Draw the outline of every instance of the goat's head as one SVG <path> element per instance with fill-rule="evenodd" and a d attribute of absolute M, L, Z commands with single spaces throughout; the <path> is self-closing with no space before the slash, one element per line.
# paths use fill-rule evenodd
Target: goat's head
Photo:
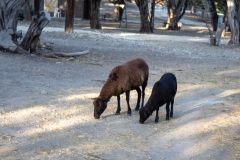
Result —
<path fill-rule="evenodd" d="M 140 118 L 139 122 L 142 124 L 144 123 L 147 118 L 150 118 L 148 117 L 152 114 L 151 111 L 146 107 L 142 107 L 144 108 L 141 108 L 139 112 Z"/>
<path fill-rule="evenodd" d="M 94 107 L 94 117 L 95 119 L 99 119 L 101 114 L 104 112 L 107 107 L 107 102 L 109 101 L 105 99 L 95 98 L 94 99 L 93 103 Z"/>

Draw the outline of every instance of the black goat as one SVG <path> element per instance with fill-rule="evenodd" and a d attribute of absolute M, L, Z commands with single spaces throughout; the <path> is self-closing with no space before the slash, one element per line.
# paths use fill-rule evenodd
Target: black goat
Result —
<path fill-rule="evenodd" d="M 139 122 L 142 124 L 143 124 L 146 119 L 152 114 L 152 112 L 156 110 L 156 115 L 155 122 L 157 123 L 159 118 L 158 114 L 159 108 L 160 107 L 166 103 L 166 120 L 169 120 L 169 106 L 171 102 L 171 106 L 170 117 L 173 117 L 173 110 L 174 98 L 177 91 L 177 81 L 175 75 L 171 73 L 165 73 L 161 78 L 161 79 L 154 84 L 151 95 L 146 104 L 143 108 L 141 108 L 139 112 L 140 118 Z"/>

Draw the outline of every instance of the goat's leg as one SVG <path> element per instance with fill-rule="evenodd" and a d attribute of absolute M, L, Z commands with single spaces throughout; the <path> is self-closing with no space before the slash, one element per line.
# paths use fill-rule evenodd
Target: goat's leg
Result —
<path fill-rule="evenodd" d="M 173 110 L 174 98 L 171 102 L 171 106 L 170 117 L 173 117 Z"/>
<path fill-rule="evenodd" d="M 115 114 L 118 115 L 119 115 L 121 110 L 120 103 L 120 95 L 118 95 L 117 98 L 117 104 L 118 102 L 117 110 Z"/>
<path fill-rule="evenodd" d="M 136 111 L 138 111 L 140 106 L 141 92 L 141 90 L 139 86 L 136 90 L 138 95 L 137 104 L 135 110 Z"/>
<path fill-rule="evenodd" d="M 145 93 L 145 89 L 147 85 L 147 81 L 145 85 L 145 82 L 142 86 L 142 100 L 141 109 L 144 105 L 144 101 Z"/>
<path fill-rule="evenodd" d="M 159 118 L 158 114 L 159 110 L 159 106 L 156 110 L 156 114 L 155 123 L 158 123 Z"/>
<path fill-rule="evenodd" d="M 169 120 L 169 108 L 170 102 L 167 102 L 166 107 L 166 120 Z"/>
<path fill-rule="evenodd" d="M 129 103 L 130 91 L 126 91 L 126 98 L 128 109 L 128 115 L 131 115 L 131 109 Z"/>

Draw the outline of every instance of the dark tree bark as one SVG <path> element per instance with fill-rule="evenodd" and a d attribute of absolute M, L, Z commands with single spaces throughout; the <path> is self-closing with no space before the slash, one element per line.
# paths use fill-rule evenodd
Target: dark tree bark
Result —
<path fill-rule="evenodd" d="M 44 10 L 44 0 L 34 0 L 34 10 L 35 12 L 39 12 L 43 10 Z"/>
<path fill-rule="evenodd" d="M 185 11 L 187 7 L 187 0 L 179 0 L 176 6 L 175 0 L 168 0 L 167 4 L 168 12 L 168 18 L 167 23 L 168 25 L 166 27 L 171 30 L 178 30 L 182 27 L 177 25 L 179 24 L 178 23 L 182 17 L 185 13 Z"/>
<path fill-rule="evenodd" d="M 90 7 L 91 9 L 90 5 L 90 1 L 88 0 L 84 0 L 84 19 L 90 19 L 90 9 L 91 11 Z"/>
<path fill-rule="evenodd" d="M 238 7 L 237 11 L 237 15 L 239 24 L 239 43 L 240 41 L 240 0 L 238 3 L 237 9 Z"/>
<path fill-rule="evenodd" d="M 222 34 L 223 31 L 225 27 L 225 23 L 220 23 L 222 24 L 218 24 L 218 27 L 215 35 L 216 43 L 215 45 L 218 46 L 219 45 Z"/>
<path fill-rule="evenodd" d="M 211 28 L 210 25 L 207 24 L 208 29 L 210 34 L 210 44 L 213 45 L 218 46 L 219 45 L 222 33 L 225 27 L 225 23 L 221 23 L 223 24 L 219 24 L 218 27 L 217 31 L 216 31 L 215 35 L 213 34 L 210 28 Z"/>
<path fill-rule="evenodd" d="M 154 25 L 154 21 L 155 7 L 155 0 L 152 0 L 151 6 L 149 20 L 150 18 L 150 29 L 153 34 Z"/>
<path fill-rule="evenodd" d="M 38 0 L 34 0 L 34 11 L 40 11 L 40 1 Z"/>
<path fill-rule="evenodd" d="M 228 5 L 224 6 L 224 13 L 223 22 L 225 25 L 225 27 L 222 33 L 222 36 L 225 36 L 226 34 L 226 29 L 228 25 L 228 13 L 227 6 Z"/>
<path fill-rule="evenodd" d="M 148 18 L 149 14 L 148 4 L 148 0 L 135 0 L 136 3 L 139 9 L 140 13 L 141 26 L 139 32 L 151 33 L 150 26 Z"/>
<path fill-rule="evenodd" d="M 211 16 L 211 21 L 213 29 L 213 31 L 217 31 L 218 25 L 218 17 L 215 4 L 214 1 L 215 0 L 210 0 L 210 4 L 211 6 L 210 10 Z"/>
<path fill-rule="evenodd" d="M 231 38 L 229 42 L 229 44 L 238 45 L 239 43 L 239 21 L 237 16 L 236 7 L 234 0 L 227 0 L 228 12 L 228 19 L 229 25 L 231 29 Z"/>
<path fill-rule="evenodd" d="M 102 29 L 99 17 L 100 17 L 100 4 L 101 0 L 91 0 L 91 11 L 90 24 L 90 28 L 93 29 Z"/>
<path fill-rule="evenodd" d="M 51 18 L 49 13 L 44 11 L 39 11 L 41 12 L 36 12 L 34 16 L 33 15 L 33 20 L 23 40 L 20 45 L 21 45 L 22 48 L 27 51 L 30 50 L 30 53 L 35 52 L 37 48 L 37 43 L 38 45 L 40 34 L 41 36 L 42 31 L 44 28 L 49 22 Z"/>
<path fill-rule="evenodd" d="M 26 0 L 24 6 L 23 4 L 24 14 L 24 20 L 27 21 L 31 21 L 32 19 L 31 10 L 29 0 Z"/>
<path fill-rule="evenodd" d="M 68 33 L 73 33 L 74 23 L 74 14 L 75 4 L 75 0 L 67 0 L 66 12 L 65 21 L 65 32 Z"/>

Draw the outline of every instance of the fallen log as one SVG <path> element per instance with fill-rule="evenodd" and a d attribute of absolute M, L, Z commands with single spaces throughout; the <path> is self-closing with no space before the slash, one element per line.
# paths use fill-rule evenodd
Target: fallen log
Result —
<path fill-rule="evenodd" d="M 51 58 L 67 57 L 74 57 L 87 54 L 88 52 L 89 54 L 89 50 L 84 50 L 86 51 L 78 52 L 69 53 L 55 52 L 57 53 L 43 55 L 44 57 Z"/>

